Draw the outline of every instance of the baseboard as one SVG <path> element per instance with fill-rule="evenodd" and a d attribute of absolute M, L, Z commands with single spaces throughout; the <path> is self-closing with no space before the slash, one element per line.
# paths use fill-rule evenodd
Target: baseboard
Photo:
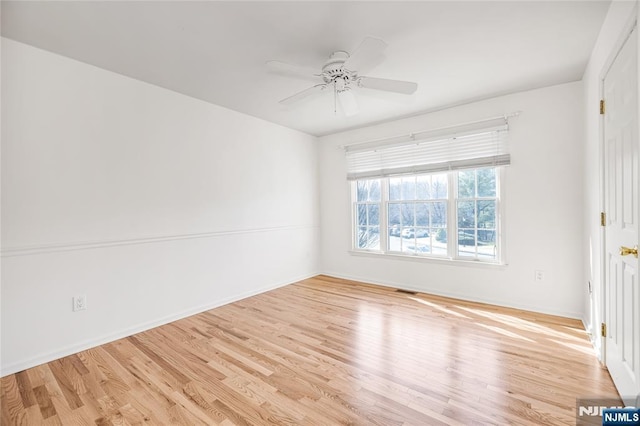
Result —
<path fill-rule="evenodd" d="M 599 330 L 593 330 L 593 327 L 589 327 L 585 318 L 583 316 L 582 320 L 583 326 L 588 336 L 593 349 L 594 353 L 599 361 L 603 364 L 603 356 L 600 349 L 598 345 L 598 339 L 600 339 Z"/>
<path fill-rule="evenodd" d="M 574 319 L 581 321 L 583 317 L 581 313 L 566 311 L 561 311 L 550 309 L 524 304 L 512 303 L 507 301 L 489 298 L 483 298 L 469 297 L 468 295 L 452 292 L 445 292 L 429 288 L 410 286 L 403 282 L 399 283 L 390 281 L 383 281 L 375 280 L 365 277 L 355 276 L 327 271 L 321 273 L 332 277 L 374 284 L 386 287 L 397 288 L 447 297 L 468 301 L 488 304 L 540 313 Z"/>
<path fill-rule="evenodd" d="M 581 319 L 581 320 L 583 327 L 586 332 L 590 342 L 595 356 L 601 361 L 599 352 L 595 340 L 596 336 L 594 336 L 592 327 L 588 326 L 584 316 Z"/>
<path fill-rule="evenodd" d="M 160 326 L 231 303 L 304 280 L 318 275 L 318 272 L 297 277 L 293 277 L 285 282 L 281 282 L 262 287 L 251 291 L 232 296 L 210 303 L 196 307 L 155 320 L 147 322 L 96 338 L 88 340 L 39 355 L 35 356 L 23 361 L 17 362 L 7 365 L 3 365 L 0 369 L 0 378 L 8 375 L 83 351 Z"/>
<path fill-rule="evenodd" d="M 593 345 L 593 339 L 592 332 L 589 326 L 588 327 L 584 317 L 584 316 L 580 318 L 580 319 L 582 323 L 583 327 L 587 333 Z"/>

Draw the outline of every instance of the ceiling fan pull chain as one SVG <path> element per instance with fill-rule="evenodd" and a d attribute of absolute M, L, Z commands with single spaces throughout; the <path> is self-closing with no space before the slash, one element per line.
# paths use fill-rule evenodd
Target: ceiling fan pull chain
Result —
<path fill-rule="evenodd" d="M 334 115 L 337 115 L 337 89 L 336 82 L 334 79 L 333 83 L 334 89 Z"/>

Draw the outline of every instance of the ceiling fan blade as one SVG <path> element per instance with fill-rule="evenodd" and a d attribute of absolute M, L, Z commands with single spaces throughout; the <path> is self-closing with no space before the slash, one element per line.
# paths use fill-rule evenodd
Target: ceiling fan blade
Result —
<path fill-rule="evenodd" d="M 273 73 L 302 78 L 317 80 L 319 74 L 317 70 L 308 67 L 300 66 L 279 61 L 272 60 L 265 63 L 268 70 Z"/>
<path fill-rule="evenodd" d="M 413 94 L 417 89 L 417 83 L 397 80 L 385 79 L 370 77 L 360 77 L 358 80 L 358 87 L 380 90 L 405 94 Z"/>
<path fill-rule="evenodd" d="M 344 90 L 338 93 L 338 98 L 343 111 L 346 117 L 353 116 L 357 114 L 359 110 L 356 99 L 351 90 Z"/>
<path fill-rule="evenodd" d="M 287 105 L 297 102 L 307 97 L 320 92 L 326 88 L 326 84 L 319 84 L 314 86 L 313 86 L 295 94 L 279 101 L 280 104 Z"/>
<path fill-rule="evenodd" d="M 345 62 L 343 67 L 351 71 L 362 72 L 365 66 L 370 66 L 376 64 L 381 59 L 382 53 L 388 45 L 381 39 L 367 36 Z"/>

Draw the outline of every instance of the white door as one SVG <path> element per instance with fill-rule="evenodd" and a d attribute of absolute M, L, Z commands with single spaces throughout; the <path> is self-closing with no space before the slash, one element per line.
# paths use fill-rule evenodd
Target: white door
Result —
<path fill-rule="evenodd" d="M 640 402 L 640 318 L 640 286 L 639 261 L 632 249 L 638 245 L 640 216 L 638 198 L 640 194 L 639 181 L 638 96 L 637 31 L 634 30 L 621 49 L 604 80 L 605 113 L 604 118 L 604 180 L 606 224 L 605 233 L 606 307 L 606 364 L 620 394 L 628 405 Z"/>

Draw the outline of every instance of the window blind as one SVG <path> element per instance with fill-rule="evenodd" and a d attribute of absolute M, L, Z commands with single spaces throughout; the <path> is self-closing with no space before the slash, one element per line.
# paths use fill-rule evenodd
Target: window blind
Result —
<path fill-rule="evenodd" d="M 351 180 L 408 174 L 425 173 L 469 168 L 490 167 L 510 164 L 510 156 L 508 148 L 508 122 L 506 117 L 481 121 L 464 125 L 422 132 L 414 134 L 346 146 L 347 178 Z"/>

